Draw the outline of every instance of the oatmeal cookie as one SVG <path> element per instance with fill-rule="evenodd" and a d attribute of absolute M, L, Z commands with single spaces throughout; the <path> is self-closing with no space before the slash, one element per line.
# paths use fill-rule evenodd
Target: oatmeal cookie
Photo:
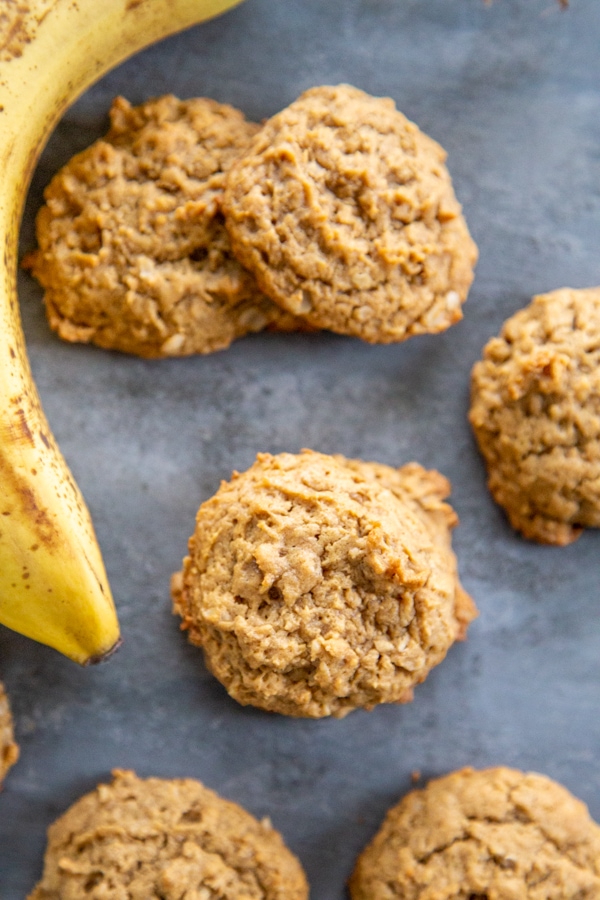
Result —
<path fill-rule="evenodd" d="M 235 338 L 271 326 L 292 329 L 294 321 L 261 293 L 254 280 L 232 255 L 221 211 L 224 173 L 259 128 L 232 107 L 202 98 L 184 101 L 166 95 L 134 108 L 123 98 L 115 98 L 110 112 L 111 126 L 108 135 L 74 157 L 50 182 L 36 224 L 39 248 L 23 261 L 45 288 L 44 300 L 50 325 L 64 340 L 95 343 L 100 346 L 145 357 L 168 357 L 210 352 L 226 348 Z"/>
<path fill-rule="evenodd" d="M 442 331 L 462 318 L 461 307 L 472 281 L 477 254 L 452 187 L 443 149 L 397 111 L 392 99 L 372 97 L 349 85 L 309 89 L 295 102 L 267 122 L 227 174 L 224 207 L 226 222 L 236 256 L 255 276 L 262 290 L 283 308 L 316 326 L 376 343 L 400 342 L 412 335 Z"/>
<path fill-rule="evenodd" d="M 533 297 L 532 302 L 505 322 L 499 337 L 492 338 L 484 349 L 483 358 L 473 368 L 470 420 L 488 469 L 488 484 L 494 498 L 505 510 L 513 527 L 530 539 L 549 544 L 564 545 L 576 540 L 583 527 L 600 527 L 600 288 L 575 290 L 566 288 Z"/>
<path fill-rule="evenodd" d="M 104 784 L 78 800 L 50 828 L 42 878 L 28 900 L 115 900 L 127 897 L 133 900 L 196 898 L 200 900 L 308 900 L 308 889 L 304 873 L 299 863 L 267 820 L 260 822 L 239 806 L 223 799 L 197 781 L 189 779 L 140 779 L 132 772 L 116 770 L 111 785 Z"/>
<path fill-rule="evenodd" d="M 600 896 L 600 828 L 590 817 L 586 806 L 560 785 L 542 775 L 499 767 L 480 771 L 467 768 L 431 782 L 423 789 L 411 792 L 388 813 L 378 833 L 359 858 L 349 884 L 352 900 L 484 900 L 597 900 Z"/>
<path fill-rule="evenodd" d="M 0 785 L 13 764 L 17 761 L 19 754 L 18 746 L 14 740 L 13 723 L 8 698 L 2 683 L 0 681 Z"/>
<path fill-rule="evenodd" d="M 369 709 L 383 702 L 410 702 L 414 688 L 444 657 L 454 641 L 465 636 L 467 626 L 477 613 L 474 605 L 459 583 L 449 535 L 457 516 L 443 500 L 450 488 L 443 476 L 412 464 L 399 469 L 304 450 L 301 454 L 259 454 L 252 468 L 222 484 L 216 495 L 200 507 L 182 571 L 172 578 L 173 603 L 193 644 L 202 646 L 207 666 L 238 702 L 289 715 L 306 717 L 343 716 L 357 707 Z"/>

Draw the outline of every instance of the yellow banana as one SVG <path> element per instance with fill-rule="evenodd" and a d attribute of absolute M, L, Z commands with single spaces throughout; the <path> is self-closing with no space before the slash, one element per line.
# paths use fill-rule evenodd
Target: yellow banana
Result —
<path fill-rule="evenodd" d="M 106 657 L 119 643 L 119 626 L 102 559 L 87 508 L 50 431 L 35 388 L 25 350 L 16 291 L 18 229 L 31 173 L 42 147 L 61 113 L 85 88 L 112 67 L 141 48 L 233 6 L 238 0 L 1 0 L 0 13 L 0 231 L 2 251 L 0 258 L 0 623 L 52 647 L 83 665 Z"/>

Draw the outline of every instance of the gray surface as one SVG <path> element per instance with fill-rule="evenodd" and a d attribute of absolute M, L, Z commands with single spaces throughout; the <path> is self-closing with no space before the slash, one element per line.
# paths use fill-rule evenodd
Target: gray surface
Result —
<path fill-rule="evenodd" d="M 0 796 L 0 894 L 4 900 L 22 900 L 40 874 L 45 828 L 66 806 L 117 767 L 134 767 L 141 775 L 194 776 L 259 815 L 269 814 L 306 866 L 314 900 L 342 899 L 355 856 L 375 830 L 386 808 L 408 789 L 413 769 L 428 777 L 461 766 L 503 763 L 546 772 L 583 798 L 600 820 L 598 684 L 600 680 L 600 623 L 597 585 L 600 533 L 588 533 L 568 549 L 529 545 L 512 532 L 486 492 L 484 471 L 466 422 L 468 373 L 488 337 L 534 293 L 565 285 L 580 287 L 600 283 L 598 244 L 600 209 L 600 2 L 577 0 L 563 13 L 549 0 L 401 0 L 249 0 L 231 13 L 153 48 L 113 72 L 83 97 L 61 122 L 35 175 L 23 231 L 24 249 L 32 245 L 31 221 L 45 183 L 69 156 L 104 132 L 108 102 L 118 92 L 137 103 L 152 94 L 205 95 L 233 103 L 256 120 L 272 114 L 313 84 L 347 81 L 376 94 L 390 94 L 405 113 L 448 148 L 451 173 L 482 256 L 463 322 L 441 336 L 418 338 L 399 346 L 373 347 L 332 335 L 256 336 L 212 357 L 153 363 L 59 342 L 47 329 L 37 287 L 23 275 L 20 294 L 32 366 L 51 425 L 90 505 L 120 613 L 126 643 L 109 664 L 83 671 L 50 650 L 1 629 L 0 671 L 12 698 L 22 756 Z M 417 691 L 414 704 L 353 713 L 344 721 L 295 721 L 239 707 L 204 670 L 199 652 L 187 645 L 170 610 L 167 581 L 182 559 L 197 507 L 232 470 L 248 467 L 258 450 L 296 450 L 303 446 L 399 464 L 413 458 L 448 475 L 461 524 L 454 537 L 462 579 L 482 610 L 466 645 L 458 645 Z"/>

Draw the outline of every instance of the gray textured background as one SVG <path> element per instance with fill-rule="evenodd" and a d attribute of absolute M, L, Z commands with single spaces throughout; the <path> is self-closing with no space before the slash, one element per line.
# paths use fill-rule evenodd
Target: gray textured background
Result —
<path fill-rule="evenodd" d="M 565 550 L 535 546 L 514 535 L 486 492 L 484 471 L 466 421 L 469 371 L 489 336 L 534 293 L 566 285 L 580 287 L 600 283 L 598 243 L 600 212 L 600 2 L 576 0 L 564 12 L 551 0 L 403 0 L 248 0 L 235 10 L 145 52 L 107 76 L 65 115 L 38 166 L 23 227 L 23 250 L 32 245 L 32 220 L 46 182 L 61 164 L 105 131 L 109 101 L 118 92 L 137 103 L 154 94 L 205 95 L 240 106 L 250 118 L 268 117 L 313 84 L 347 81 L 375 94 L 392 95 L 400 109 L 446 147 L 455 186 L 481 254 L 464 321 L 443 335 L 413 339 L 402 346 L 374 347 L 333 335 L 253 336 L 212 357 L 150 362 L 59 342 L 47 329 L 37 287 L 26 275 L 21 278 L 22 311 L 32 366 L 49 420 L 91 508 L 120 613 L 126 644 L 107 665 L 84 671 L 48 649 L 0 629 L 0 673 L 11 695 L 22 754 L 0 797 L 0 893 L 3 900 L 22 900 L 40 875 L 46 827 L 66 806 L 118 767 L 134 767 L 140 775 L 193 776 L 260 816 L 268 814 L 306 866 L 314 900 L 341 900 L 356 854 L 375 831 L 387 807 L 408 789 L 413 769 L 428 777 L 465 765 L 507 764 L 546 772 L 583 798 L 600 820 L 598 684 L 600 680 L 600 635 L 598 589 L 599 533 L 588 533 Z M 187 645 L 170 610 L 168 580 L 184 554 L 197 507 L 232 470 L 248 467 L 257 451 L 297 450 L 303 446 L 397 464 L 413 459 L 442 471 L 453 482 L 453 501 L 462 521 L 454 536 L 461 576 L 482 610 L 466 645 L 457 645 L 419 689 L 413 705 L 353 713 L 343 721 L 290 720 L 239 707 L 203 669 L 200 653 Z"/>

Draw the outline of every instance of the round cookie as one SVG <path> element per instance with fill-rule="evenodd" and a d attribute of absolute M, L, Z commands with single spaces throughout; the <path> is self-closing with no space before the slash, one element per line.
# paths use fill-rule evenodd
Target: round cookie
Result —
<path fill-rule="evenodd" d="M 600 288 L 575 290 L 566 288 L 534 297 L 531 303 L 506 321 L 499 337 L 492 338 L 483 350 L 483 359 L 473 367 L 470 420 L 487 466 L 489 487 L 496 502 L 504 508 L 513 527 L 529 539 L 548 544 L 565 545 L 577 539 L 583 527 L 600 527 Z"/>
<path fill-rule="evenodd" d="M 292 320 L 262 294 L 253 280 L 232 255 L 220 207 L 225 170 L 246 146 L 258 128 L 232 107 L 202 98 L 183 101 L 166 95 L 134 108 L 123 98 L 116 98 L 110 111 L 111 126 L 108 135 L 74 157 L 50 182 L 36 224 L 39 248 L 23 260 L 45 289 L 44 301 L 50 326 L 66 341 L 94 343 L 102 347 L 147 357 L 181 356 L 224 349 L 237 337 L 271 326 L 293 329 Z"/>
<path fill-rule="evenodd" d="M 474 604 L 459 584 L 449 535 L 457 517 L 443 499 L 449 492 L 449 483 L 436 472 L 427 472 L 415 463 L 400 469 L 306 451 L 299 454 L 259 454 L 252 468 L 222 484 L 216 494 L 200 507 L 182 571 L 172 578 L 174 609 L 182 617 L 192 643 L 202 646 L 207 666 L 237 702 L 296 717 L 342 717 L 357 707 L 369 709 L 383 702 L 410 702 L 414 689 L 443 658 L 454 641 L 465 636 L 467 625 L 477 615 Z"/>
<path fill-rule="evenodd" d="M 197 898 L 201 900 L 308 900 L 308 889 L 305 876 L 299 862 L 267 820 L 260 822 L 239 806 L 223 799 L 197 781 L 189 779 L 164 780 L 156 778 L 140 779 L 132 772 L 116 770 L 111 784 L 102 786 L 81 798 L 50 826 L 42 879 L 29 896 L 29 900 L 119 900 L 126 897 L 130 900 Z"/>
<path fill-rule="evenodd" d="M 235 255 L 255 276 L 262 290 L 283 308 L 318 327 L 358 337 L 372 343 L 399 342 L 415 334 L 441 332 L 462 318 L 461 307 L 472 281 L 477 249 L 469 234 L 444 163 L 446 152 L 396 109 L 392 99 L 373 97 L 349 85 L 313 88 L 265 124 L 227 174 L 223 208 Z"/>
<path fill-rule="evenodd" d="M 14 735 L 12 718 L 7 694 L 2 683 L 0 681 L 0 785 L 8 771 L 17 760 L 19 755 L 19 749 L 14 740 Z"/>
<path fill-rule="evenodd" d="M 600 827 L 590 818 L 587 808 L 562 786 L 541 775 L 500 767 L 478 771 L 468 768 L 430 782 L 424 789 L 411 792 L 389 811 L 378 833 L 360 856 L 350 881 L 351 900 L 497 900 L 596 900 L 600 895 Z"/>

